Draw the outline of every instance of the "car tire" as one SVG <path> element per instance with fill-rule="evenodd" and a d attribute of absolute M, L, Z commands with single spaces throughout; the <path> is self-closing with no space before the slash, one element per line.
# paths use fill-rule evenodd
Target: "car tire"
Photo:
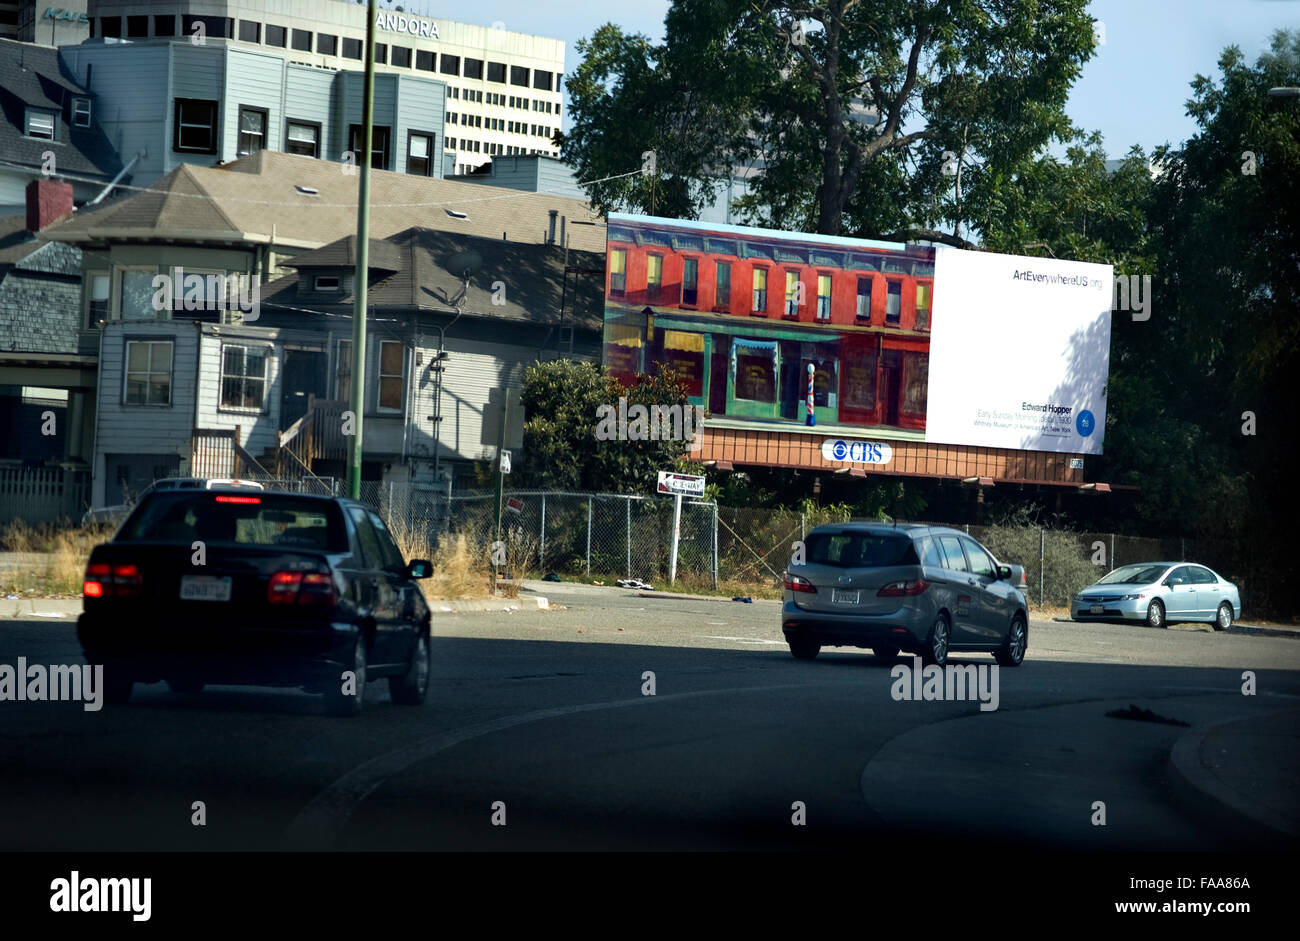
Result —
<path fill-rule="evenodd" d="M 1004 642 L 1002 646 L 993 653 L 997 663 L 1002 666 L 1015 667 L 1020 666 L 1027 651 L 1027 627 L 1023 618 L 1018 613 L 1013 619 Z"/>
<path fill-rule="evenodd" d="M 948 649 L 950 641 L 950 627 L 946 614 L 940 613 L 936 618 L 924 646 L 920 652 L 923 664 L 930 665 L 944 666 L 948 658 Z"/>
<path fill-rule="evenodd" d="M 204 682 L 189 679 L 179 678 L 177 679 L 170 679 L 166 682 L 169 688 L 174 694 L 192 695 L 196 695 L 202 692 L 205 686 Z"/>
<path fill-rule="evenodd" d="M 1147 626 L 1155 628 L 1162 628 L 1167 626 L 1165 609 L 1162 602 L 1158 600 L 1153 600 L 1148 608 L 1146 619 Z"/>
<path fill-rule="evenodd" d="M 873 654 L 880 659 L 888 660 L 892 660 L 896 658 L 900 650 L 898 646 L 878 646 L 872 648 Z"/>
<path fill-rule="evenodd" d="M 337 680 L 326 682 L 324 696 L 325 711 L 328 715 L 345 717 L 358 715 L 362 710 L 366 681 L 366 656 L 364 635 L 359 635 L 353 647 L 351 661 L 344 669 L 355 675 L 354 689 L 352 693 L 344 693 L 341 674 Z"/>
<path fill-rule="evenodd" d="M 1233 609 L 1229 602 L 1223 602 L 1219 606 L 1213 626 L 1215 631 L 1220 631 L 1227 630 L 1233 624 Z"/>
<path fill-rule="evenodd" d="M 426 700 L 432 666 L 432 654 L 429 639 L 429 628 L 427 624 L 423 624 L 412 655 L 409 668 L 405 675 L 389 677 L 389 688 L 392 701 L 398 705 L 413 706 L 422 705 Z"/>
<path fill-rule="evenodd" d="M 790 650 L 794 658 L 800 660 L 812 660 L 817 657 L 821 649 L 821 645 L 816 643 L 804 640 L 788 640 Z"/>

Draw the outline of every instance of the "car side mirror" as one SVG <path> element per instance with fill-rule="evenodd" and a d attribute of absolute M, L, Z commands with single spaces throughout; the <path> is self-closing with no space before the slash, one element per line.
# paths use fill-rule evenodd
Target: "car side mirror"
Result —
<path fill-rule="evenodd" d="M 996 578 L 999 580 L 1005 580 L 1009 581 L 1011 578 L 1011 569 L 1009 565 L 998 565 L 997 568 Z"/>
<path fill-rule="evenodd" d="M 428 560 L 418 559 L 409 562 L 406 568 L 407 577 L 414 579 L 425 579 L 430 577 L 433 572 L 432 562 Z"/>

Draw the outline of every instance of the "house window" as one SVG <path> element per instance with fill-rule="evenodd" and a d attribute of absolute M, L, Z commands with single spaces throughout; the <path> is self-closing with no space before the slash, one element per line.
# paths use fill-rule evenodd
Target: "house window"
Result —
<path fill-rule="evenodd" d="M 374 55 L 376 64 L 387 64 L 388 58 L 388 45 L 383 43 L 376 43 Z"/>
<path fill-rule="evenodd" d="M 337 55 L 338 37 L 333 35 L 323 34 L 317 34 L 316 50 L 318 54 L 332 56 Z"/>
<path fill-rule="evenodd" d="M 416 50 L 416 69 L 432 72 L 435 71 L 435 53 L 427 50 Z"/>
<path fill-rule="evenodd" d="M 248 347 L 228 344 L 222 347 L 221 407 L 232 408 L 262 410 L 265 399 L 269 353 L 268 347 Z"/>
<path fill-rule="evenodd" d="M 626 250 L 611 250 L 610 255 L 610 267 L 611 271 L 610 284 L 610 295 L 616 297 L 621 297 L 625 296 L 626 280 Z"/>
<path fill-rule="evenodd" d="M 266 130 L 268 117 L 266 110 L 246 107 L 241 107 L 239 111 L 239 129 L 238 156 L 250 155 L 265 148 Z"/>
<path fill-rule="evenodd" d="M 72 111 L 73 125 L 76 127 L 90 127 L 91 123 L 91 102 L 89 98 L 77 97 L 73 99 Z"/>
<path fill-rule="evenodd" d="M 153 283 L 158 271 L 152 267 L 144 269 L 128 269 L 120 271 L 118 317 L 123 320 L 149 320 L 166 319 L 161 310 L 155 307 L 154 300 L 157 293 Z"/>
<path fill-rule="evenodd" d="M 291 29 L 291 46 L 294 50 L 306 52 L 310 52 L 312 47 L 312 35 L 311 31 Z"/>
<path fill-rule="evenodd" d="M 401 412 L 403 407 L 405 351 L 402 343 L 395 341 L 381 341 L 379 361 L 379 390 L 378 411 L 383 412 Z"/>
<path fill-rule="evenodd" d="M 336 361 L 335 400 L 350 400 L 351 388 L 351 363 L 352 359 L 351 352 L 352 346 L 351 341 L 340 339 L 338 343 Z"/>
<path fill-rule="evenodd" d="M 898 325 L 900 321 L 901 307 L 901 282 L 889 280 L 887 288 L 886 311 L 886 325 Z"/>
<path fill-rule="evenodd" d="M 916 287 L 916 318 L 915 329 L 920 330 L 929 329 L 932 288 L 931 284 L 918 283 Z"/>
<path fill-rule="evenodd" d="M 109 273 L 102 273 L 92 272 L 87 275 L 87 326 L 92 328 L 108 319 L 111 288 L 111 277 Z"/>
<path fill-rule="evenodd" d="M 217 150 L 217 124 L 218 102 L 211 100 L 176 98 L 175 102 L 174 125 L 174 151 L 215 154 Z"/>
<path fill-rule="evenodd" d="M 465 58 L 464 65 L 463 76 L 468 79 L 482 79 L 483 73 L 484 61 L 470 58 Z"/>
<path fill-rule="evenodd" d="M 120 16 L 101 17 L 101 34 L 103 38 L 122 38 L 122 24 Z"/>
<path fill-rule="evenodd" d="M 197 30 L 201 27 L 204 35 L 213 38 L 233 38 L 233 32 L 234 22 L 231 18 L 212 16 L 186 14 L 182 16 L 183 29 L 185 34 L 191 37 L 198 35 Z"/>
<path fill-rule="evenodd" d="M 798 271 L 786 270 L 785 305 L 784 312 L 786 317 L 797 317 L 801 304 L 802 284 Z"/>
<path fill-rule="evenodd" d="M 715 302 L 716 306 L 725 307 L 730 307 L 731 265 L 727 262 L 716 262 L 716 295 Z"/>
<path fill-rule="evenodd" d="M 698 298 L 698 260 L 689 258 L 684 260 L 681 304 L 689 306 L 696 306 Z"/>
<path fill-rule="evenodd" d="M 287 31 L 285 27 L 275 25 L 267 24 L 266 29 L 266 45 L 284 48 L 287 43 Z"/>
<path fill-rule="evenodd" d="M 765 312 L 767 307 L 767 269 L 760 267 L 753 268 L 752 312 L 757 313 Z"/>
<path fill-rule="evenodd" d="M 505 83 L 506 79 L 506 67 L 504 63 L 494 62 L 489 61 L 487 67 L 487 80 L 490 82 Z"/>
<path fill-rule="evenodd" d="M 662 256 L 650 253 L 647 257 L 647 301 L 654 302 L 659 300 L 662 281 Z"/>
<path fill-rule="evenodd" d="M 413 175 L 430 176 L 432 171 L 433 135 L 424 133 L 411 132 L 409 136 L 408 156 L 406 172 Z"/>
<path fill-rule="evenodd" d="M 260 43 L 261 25 L 258 21 L 243 20 L 239 20 L 239 39 L 244 42 L 253 43 Z"/>
<path fill-rule="evenodd" d="M 734 350 L 735 376 L 734 380 L 735 398 L 767 403 L 776 402 L 776 374 L 775 363 L 772 351 L 761 347 L 755 348 L 744 346 Z"/>
<path fill-rule="evenodd" d="M 371 168 L 385 170 L 389 168 L 389 152 L 390 130 L 388 126 L 377 126 L 372 126 L 371 149 Z M 352 124 L 349 131 L 350 141 L 349 149 L 360 158 L 362 147 L 364 129 L 363 125 Z"/>
<path fill-rule="evenodd" d="M 174 36 L 176 33 L 176 22 L 174 13 L 165 15 L 156 15 L 154 18 L 154 37 L 163 37 Z"/>
<path fill-rule="evenodd" d="M 124 384 L 123 404 L 164 406 L 170 404 L 170 395 L 173 343 L 169 341 L 127 341 L 126 346 L 126 364 Z"/>
<path fill-rule="evenodd" d="M 349 59 L 362 60 L 363 41 L 359 39 L 343 37 L 342 42 L 342 56 Z"/>
<path fill-rule="evenodd" d="M 869 277 L 859 277 L 857 284 L 857 296 L 856 317 L 860 320 L 870 320 L 871 314 L 871 296 L 873 279 Z"/>
<path fill-rule="evenodd" d="M 818 274 L 817 314 L 817 320 L 830 320 L 831 295 L 832 275 Z"/>
<path fill-rule="evenodd" d="M 132 15 L 127 17 L 127 38 L 148 38 L 149 17 L 146 15 Z"/>
<path fill-rule="evenodd" d="M 903 394 L 901 410 L 913 414 L 924 414 L 927 408 L 928 386 L 928 354 L 908 352 L 903 355 Z"/>
<path fill-rule="evenodd" d="M 292 121 L 287 124 L 286 152 L 313 157 L 319 157 L 319 145 L 321 128 L 319 124 Z"/>
<path fill-rule="evenodd" d="M 510 81 L 512 85 L 524 87 L 528 87 L 529 83 L 529 70 L 527 67 L 515 66 L 510 66 Z"/>
<path fill-rule="evenodd" d="M 457 142 L 455 138 L 445 137 L 444 140 L 444 149 L 453 151 L 457 149 Z"/>
<path fill-rule="evenodd" d="M 549 91 L 552 90 L 553 73 L 549 71 L 539 70 L 533 70 L 533 88 Z"/>
<path fill-rule="evenodd" d="M 25 135 L 29 137 L 48 140 L 55 140 L 55 113 L 51 111 L 32 108 L 28 107 L 26 113 Z"/>
<path fill-rule="evenodd" d="M 460 66 L 460 57 L 444 54 L 441 57 L 439 72 L 443 74 L 459 76 Z"/>
<path fill-rule="evenodd" d="M 315 292 L 338 292 L 341 288 L 340 276 L 315 275 L 313 279 L 313 284 Z"/>
<path fill-rule="evenodd" d="M 396 67 L 407 68 L 411 67 L 411 60 L 412 50 L 410 47 L 392 46 L 392 52 L 391 65 Z"/>

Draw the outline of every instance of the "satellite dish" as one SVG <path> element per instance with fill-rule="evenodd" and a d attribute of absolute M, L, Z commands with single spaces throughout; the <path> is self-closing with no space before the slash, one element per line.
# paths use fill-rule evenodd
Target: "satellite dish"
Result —
<path fill-rule="evenodd" d="M 445 262 L 445 269 L 465 282 L 473 277 L 483 266 L 482 256 L 476 251 L 469 250 L 455 254 Z"/>

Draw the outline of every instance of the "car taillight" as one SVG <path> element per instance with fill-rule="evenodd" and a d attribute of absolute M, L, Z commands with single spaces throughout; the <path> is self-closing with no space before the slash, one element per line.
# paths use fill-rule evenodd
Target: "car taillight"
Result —
<path fill-rule="evenodd" d="M 234 496 L 215 496 L 215 502 L 226 504 L 260 504 L 262 498 L 258 497 Z"/>
<path fill-rule="evenodd" d="M 328 573 L 305 573 L 294 571 L 281 571 L 273 574 L 268 585 L 267 600 L 273 604 L 318 604 L 333 605 L 337 600 L 332 578 Z"/>
<path fill-rule="evenodd" d="M 801 576 L 793 575 L 788 572 L 784 574 L 783 583 L 785 589 L 797 592 L 816 593 L 817 589 L 811 582 Z"/>
<path fill-rule="evenodd" d="M 114 596 L 119 597 L 136 597 L 142 595 L 143 581 L 138 566 L 134 564 L 91 563 L 87 565 L 83 585 L 83 596 L 95 598 Z"/>
<path fill-rule="evenodd" d="M 1022 590 L 1027 590 L 1029 586 L 1028 585 L 1027 576 L 1026 572 L 1022 569 L 1020 581 L 1018 587 Z"/>
<path fill-rule="evenodd" d="M 921 594 L 930 586 L 926 579 L 896 581 L 885 585 L 876 593 L 880 597 L 914 596 Z"/>

